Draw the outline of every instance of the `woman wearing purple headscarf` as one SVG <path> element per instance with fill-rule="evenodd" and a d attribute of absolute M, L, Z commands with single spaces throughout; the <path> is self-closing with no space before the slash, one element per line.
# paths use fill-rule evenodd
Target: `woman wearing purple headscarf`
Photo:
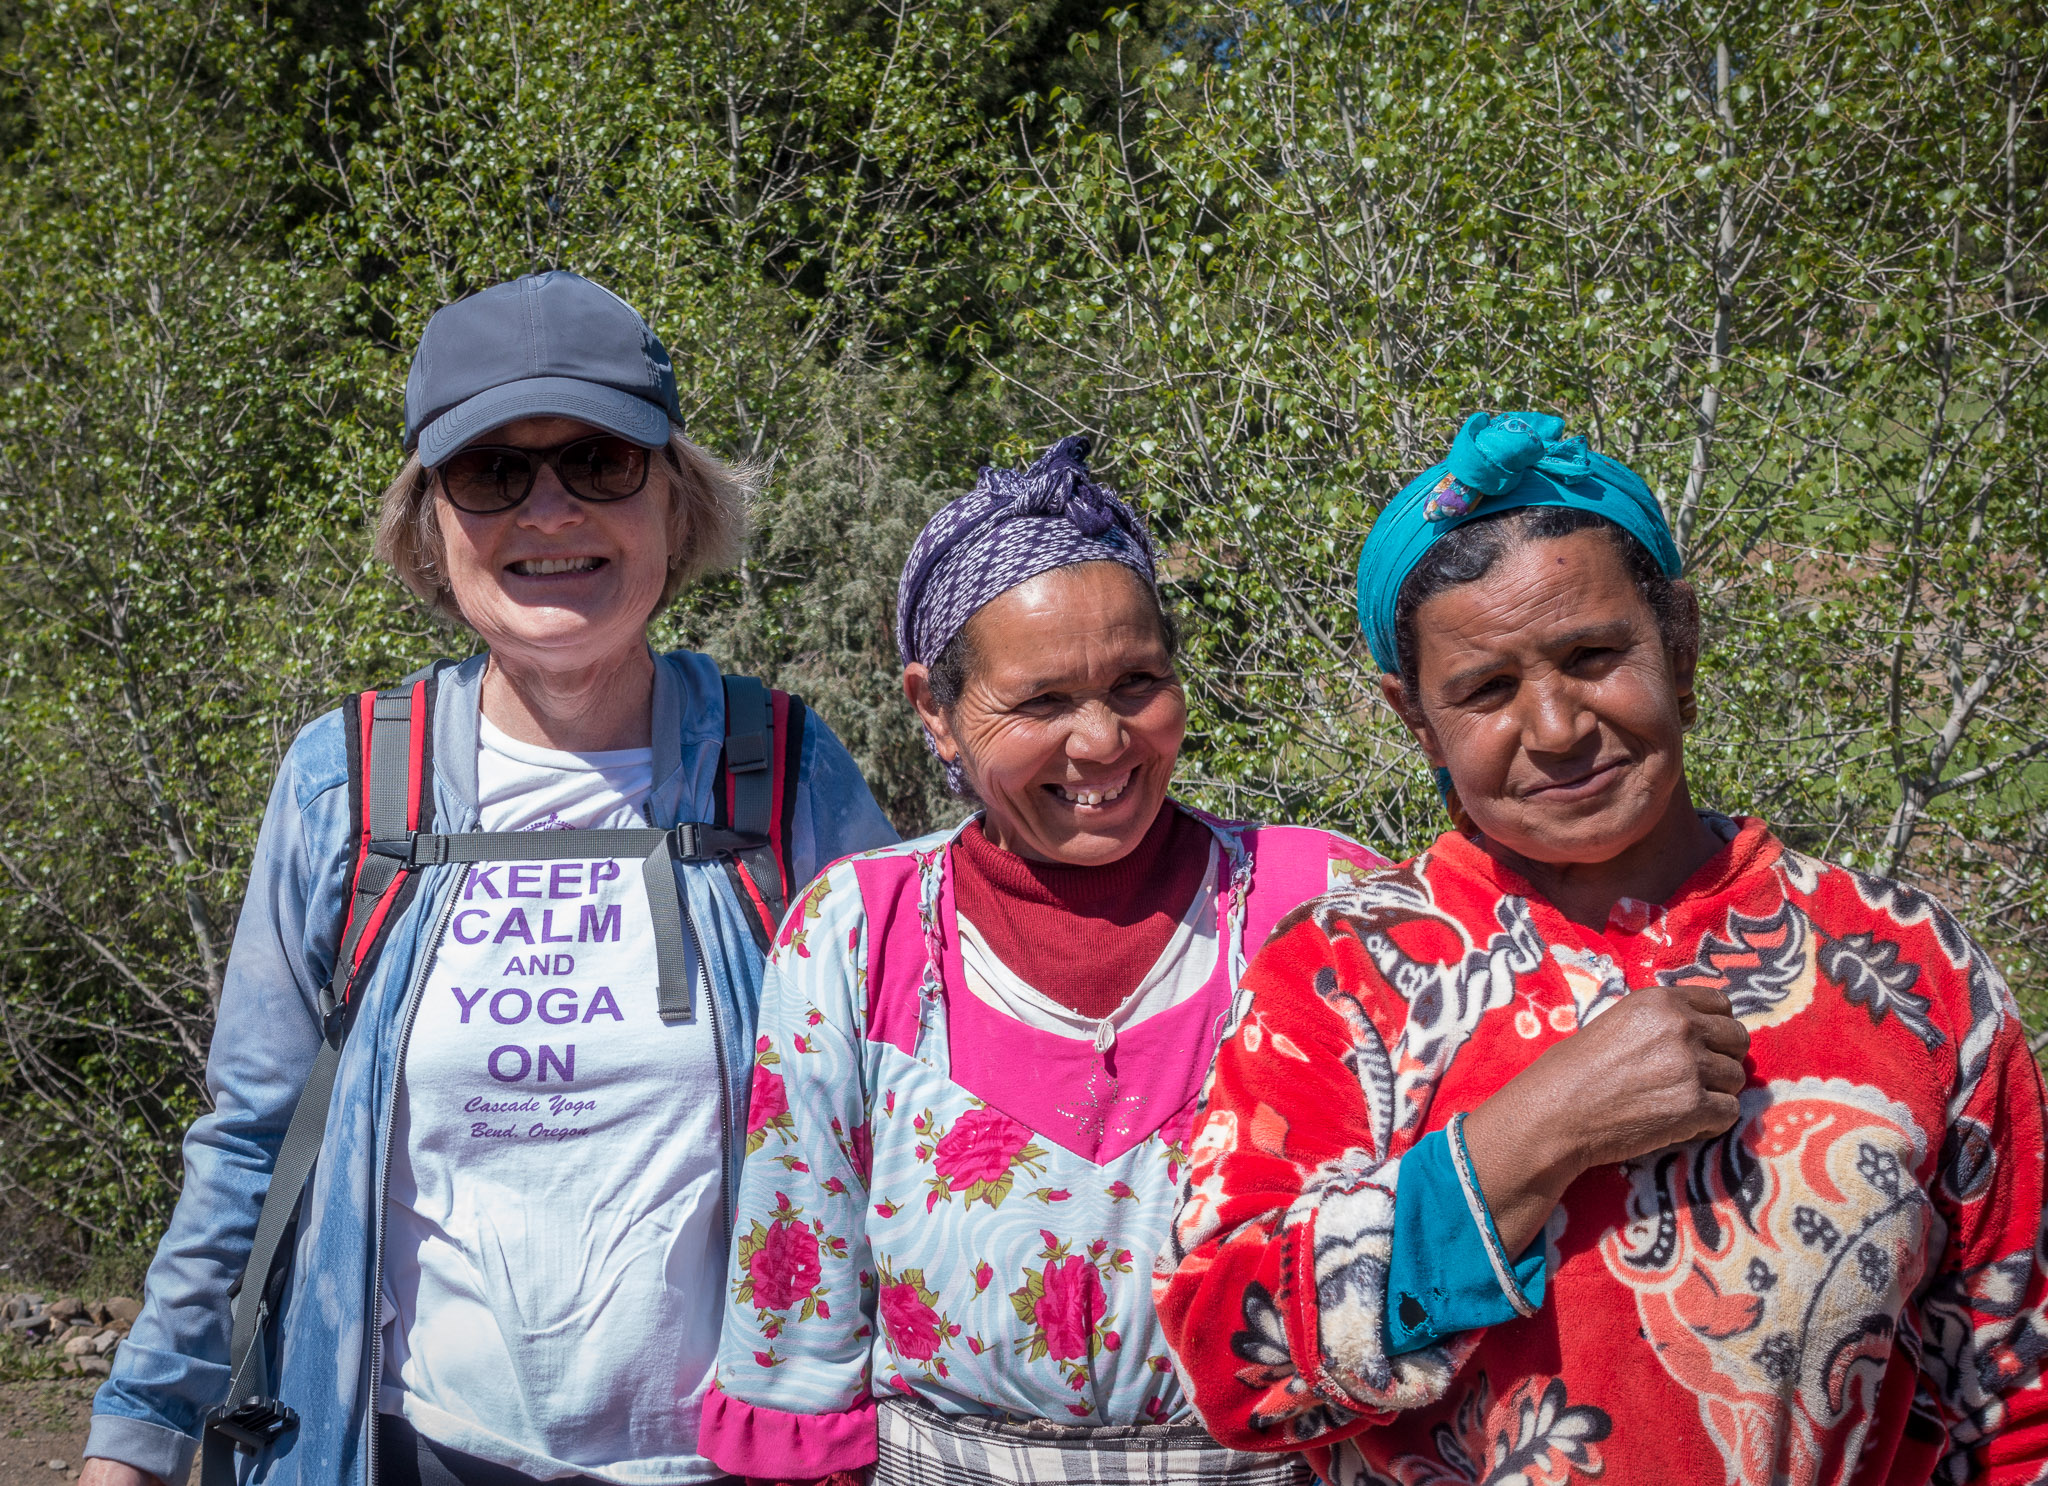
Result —
<path fill-rule="evenodd" d="M 955 791 L 979 807 L 961 826 L 841 862 L 816 880 L 781 929 L 764 994 L 723 1342 L 701 1446 L 724 1470 L 779 1482 L 872 1474 L 874 1482 L 1307 1481 L 1299 1461 L 1230 1453 L 1208 1439 L 1181 1392 L 1150 1302 L 1151 1264 L 1167 1234 L 1198 1094 L 1249 954 L 1287 910 L 1380 863 L 1370 852 L 1326 832 L 1221 821 L 1178 805 L 1167 794 L 1187 717 L 1149 540 L 1135 512 L 1090 477 L 1085 439 L 1073 437 L 1021 472 L 985 469 L 975 489 L 937 513 L 914 546 L 899 589 L 898 639 L 907 691 Z"/>

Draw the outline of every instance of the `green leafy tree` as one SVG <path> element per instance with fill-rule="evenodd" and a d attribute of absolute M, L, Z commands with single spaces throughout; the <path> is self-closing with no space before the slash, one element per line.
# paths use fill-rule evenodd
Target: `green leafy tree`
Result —
<path fill-rule="evenodd" d="M 110 12 L 61 2 L 28 11 L 4 61 L 19 144 L 0 185 L 0 549 L 0 628 L 7 634 L 0 733 L 0 937 L 0 1203 L 11 1245 L 139 1242 L 164 1215 L 180 1128 L 204 1105 L 200 1076 L 246 858 L 268 771 L 296 714 L 292 554 L 324 519 L 313 478 L 321 439 L 299 410 L 296 383 L 315 346 L 316 305 L 281 261 L 284 231 L 277 34 L 260 19 L 216 6 L 159 3 Z"/>
<path fill-rule="evenodd" d="M 1197 777 L 1225 807 L 1344 823 L 1389 848 L 1420 846 L 1442 823 L 1426 779 L 1383 705 L 1351 612 L 1351 565 L 1375 510 L 1446 445 L 1460 415 L 1475 408 L 1551 408 L 1646 475 L 1665 504 L 1709 611 L 1708 697 L 1694 751 L 1707 802 L 1766 815 L 1797 843 L 1856 865 L 1931 881 L 2037 996 L 2043 992 L 2044 531 L 2042 94 L 2048 50 L 2032 6 L 1806 8 L 1773 3 L 1528 8 L 1346 4 L 1182 11 L 1159 40 L 1120 13 L 1087 42 L 1118 82 L 1120 105 L 1101 118 L 1056 90 L 1035 101 L 1049 138 L 1023 144 L 997 283 L 1011 296 L 1002 319 L 970 329 L 988 371 L 1041 403 L 1041 425 L 1101 428 L 1169 536 L 1192 625 Z"/>
<path fill-rule="evenodd" d="M 601 0 L 582 6 L 386 0 L 364 7 L 32 0 L 0 12 L 0 771 L 0 1260 L 56 1268 L 151 1239 L 176 1185 L 176 1134 L 205 1101 L 201 1064 L 266 783 L 295 730 L 345 693 L 468 643 L 421 612 L 368 558 L 368 515 L 393 473 L 405 357 L 434 308 L 485 283 L 548 266 L 589 273 L 642 307 L 673 350 L 694 435 L 751 470 L 760 490 L 745 564 L 688 594 L 657 632 L 803 693 L 847 739 L 901 827 L 955 818 L 900 693 L 890 631 L 896 571 L 919 522 L 987 457 L 1020 458 L 1076 427 L 1098 434 L 1098 463 L 1153 512 L 1185 633 L 1195 718 L 1183 783 L 1227 811 L 1342 824 L 1390 851 L 1421 845 L 1442 823 L 1428 780 L 1384 709 L 1352 615 L 1350 568 L 1371 517 L 1474 407 L 1552 407 L 1644 473 L 1665 501 L 1709 610 L 1708 694 L 1693 756 L 1707 802 L 1764 813 L 1802 847 L 1934 885 L 1995 948 L 2030 999 L 2047 994 L 2048 672 L 2044 672 L 2043 99 L 2048 43 L 2037 3 L 1560 5 L 1165 3 L 1103 15 L 1094 0 Z"/>
<path fill-rule="evenodd" d="M 761 477 L 754 559 L 665 620 L 659 639 L 693 642 L 806 693 L 847 735 L 897 818 L 915 828 L 950 811 L 895 688 L 887 634 L 894 564 L 927 510 L 969 475 L 1000 397 L 949 358 L 952 316 L 983 290 L 979 247 L 999 221 L 991 189 L 1007 158 L 999 121 L 1028 76 L 1088 77 L 1062 46 L 1080 8 L 1066 0 L 591 5 L 301 4 L 279 12 L 169 0 L 111 9 L 35 0 L 0 28 L 0 136 L 13 150 L 0 185 L 0 610 L 8 634 L 0 747 L 9 787 L 0 803 L 0 1143 L 0 1258 L 53 1271 L 154 1238 L 176 1184 L 178 1132 L 204 1104 L 203 1066 L 227 943 L 268 781 L 296 729 L 340 696 L 468 643 L 422 614 L 368 558 L 368 516 L 393 473 L 405 356 L 433 308 L 487 282 L 556 265 L 598 277 L 642 307 L 674 349 L 694 434 Z"/>

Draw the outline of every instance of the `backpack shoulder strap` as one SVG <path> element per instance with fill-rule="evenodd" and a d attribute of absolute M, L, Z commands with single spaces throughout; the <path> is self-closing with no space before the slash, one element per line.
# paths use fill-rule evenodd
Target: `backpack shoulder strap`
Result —
<path fill-rule="evenodd" d="M 414 879 L 404 869 L 412 832 L 431 830 L 433 817 L 432 714 L 438 673 L 444 662 L 391 688 L 364 692 L 344 702 L 352 830 L 349 867 L 351 889 L 324 1009 L 329 1017 L 352 1018 L 353 991 L 372 965 Z"/>
<path fill-rule="evenodd" d="M 799 697 L 767 687 L 754 677 L 728 675 L 723 678 L 726 707 L 725 739 L 715 789 L 720 822 L 754 843 L 734 852 L 727 865 L 742 903 L 747 905 L 758 948 L 766 953 L 797 883 L 792 881 L 796 783 L 800 779 L 806 710 Z"/>
<path fill-rule="evenodd" d="M 343 702 L 352 829 L 348 866 L 351 891 L 329 984 L 321 994 L 323 1042 L 297 1099 L 262 1202 L 246 1268 L 233 1288 L 229 1384 L 225 1401 L 207 1418 L 203 1441 L 202 1486 L 235 1486 L 234 1452 L 253 1455 L 296 1426 L 296 1413 L 271 1395 L 263 1336 L 281 1301 L 302 1194 L 321 1148 L 341 1048 L 358 1004 L 356 993 L 417 881 L 405 867 L 411 832 L 432 827 L 432 703 L 441 662 L 392 688 L 364 692 Z M 376 848 L 395 841 L 404 849 L 397 857 Z"/>

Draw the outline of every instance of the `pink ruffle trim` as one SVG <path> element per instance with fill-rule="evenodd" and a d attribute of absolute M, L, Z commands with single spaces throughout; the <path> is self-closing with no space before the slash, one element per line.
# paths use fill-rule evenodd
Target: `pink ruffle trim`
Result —
<path fill-rule="evenodd" d="M 699 1425 L 698 1451 L 723 1470 L 735 1475 L 787 1480 L 812 1480 L 873 1465 L 878 1457 L 876 1406 L 871 1395 L 843 1412 L 819 1415 L 789 1413 L 735 1399 L 714 1385 L 706 1398 Z"/>

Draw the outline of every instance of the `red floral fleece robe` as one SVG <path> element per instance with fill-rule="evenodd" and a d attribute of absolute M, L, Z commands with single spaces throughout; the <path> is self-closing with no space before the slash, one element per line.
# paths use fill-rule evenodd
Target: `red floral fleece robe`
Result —
<path fill-rule="evenodd" d="M 1221 1441 L 1243 1449 L 1303 1449 L 1327 1482 L 1684 1483 L 2039 1481 L 2048 1457 L 2041 1083 L 2011 996 L 1990 962 L 1942 907 L 1920 892 L 1789 852 L 1758 822 L 1708 817 L 1729 843 L 1663 908 L 1624 899 L 1601 934 L 1573 925 L 1464 837 L 1446 834 L 1423 857 L 1307 904 L 1284 920 L 1248 972 L 1249 1005 L 1219 1053 L 1174 1234 L 1154 1279 L 1158 1308 L 1201 1417 Z M 1722 988 L 1754 1037 L 1739 1120 L 1727 1134 L 1582 1174 L 1549 1222 L 1550 1290 L 1541 1312 L 1392 1358 L 1386 1353 L 1386 1277 L 1401 1156 L 1635 986 Z"/>

